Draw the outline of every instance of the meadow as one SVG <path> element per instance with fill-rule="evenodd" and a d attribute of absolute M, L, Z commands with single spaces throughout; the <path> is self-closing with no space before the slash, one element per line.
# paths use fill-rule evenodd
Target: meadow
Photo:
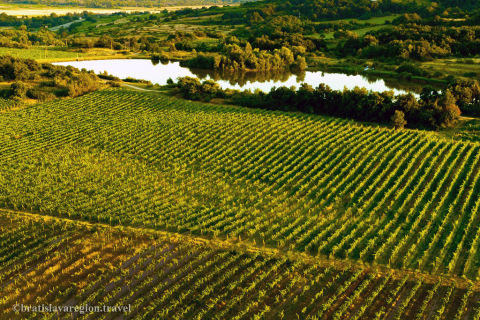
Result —
<path fill-rule="evenodd" d="M 389 15 L 387 16 L 378 17 L 374 17 L 367 19 L 362 20 L 360 19 L 341 19 L 325 22 L 319 22 L 319 24 L 323 24 L 327 23 L 336 24 L 342 25 L 350 23 L 363 24 L 367 26 L 356 28 L 351 31 L 361 36 L 362 36 L 371 31 L 378 30 L 384 28 L 391 28 L 391 21 L 398 17 L 398 15 Z M 321 34 L 317 33 L 313 34 L 312 37 L 317 38 L 323 37 L 324 39 L 329 40 L 334 39 L 334 31 Z"/>
<path fill-rule="evenodd" d="M 95 92 L 73 100 L 60 100 L 1 114 L 0 153 L 0 205 L 5 208 L 86 221 L 146 228 L 213 238 L 248 240 L 255 245 L 302 253 L 321 258 L 340 259 L 443 275 L 462 276 L 474 281 L 478 280 L 480 261 L 480 171 L 478 165 L 480 146 L 476 143 L 441 138 L 434 133 L 410 130 L 398 130 L 327 117 L 196 103 L 152 93 L 117 90 Z"/>

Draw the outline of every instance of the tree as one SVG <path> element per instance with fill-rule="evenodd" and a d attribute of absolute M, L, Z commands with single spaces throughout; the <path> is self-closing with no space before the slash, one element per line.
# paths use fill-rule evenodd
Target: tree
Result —
<path fill-rule="evenodd" d="M 410 113 L 415 113 L 420 107 L 417 99 L 413 94 L 409 93 L 407 94 L 398 95 L 395 104 L 396 109 L 405 113 L 408 115 Z"/>
<path fill-rule="evenodd" d="M 391 119 L 395 129 L 402 129 L 406 126 L 407 122 L 405 119 L 405 115 L 404 112 L 397 110 L 395 110 L 394 114 Z"/>
<path fill-rule="evenodd" d="M 445 127 L 450 127 L 456 124 L 459 119 L 461 112 L 459 108 L 456 103 L 456 99 L 449 89 L 446 89 L 441 99 L 440 98 L 439 106 L 441 109 L 440 126 Z"/>
<path fill-rule="evenodd" d="M 456 99 L 456 103 L 462 112 L 462 113 L 475 116 L 480 116 L 480 86 L 477 80 L 458 80 L 449 84 L 448 88 Z"/>
<path fill-rule="evenodd" d="M 423 88 L 421 94 L 420 92 L 420 97 L 421 101 L 425 104 L 431 104 L 437 99 L 439 95 L 438 91 L 429 86 L 427 86 Z"/>

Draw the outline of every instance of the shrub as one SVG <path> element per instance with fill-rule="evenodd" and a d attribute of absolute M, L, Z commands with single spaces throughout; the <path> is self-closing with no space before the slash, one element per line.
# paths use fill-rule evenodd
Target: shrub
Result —
<path fill-rule="evenodd" d="M 26 96 L 28 88 L 26 84 L 24 82 L 20 81 L 17 81 L 11 85 L 11 87 L 12 97 L 18 99 L 24 99 Z"/>
<path fill-rule="evenodd" d="M 412 75 L 419 76 L 426 76 L 427 74 L 425 71 L 413 64 L 407 63 L 400 65 L 396 70 L 397 73 L 408 73 Z"/>
<path fill-rule="evenodd" d="M 55 94 L 51 93 L 52 92 L 43 91 L 38 88 L 32 88 L 27 91 L 27 97 L 34 99 L 40 100 L 41 101 L 45 101 L 52 100 L 56 98 Z"/>

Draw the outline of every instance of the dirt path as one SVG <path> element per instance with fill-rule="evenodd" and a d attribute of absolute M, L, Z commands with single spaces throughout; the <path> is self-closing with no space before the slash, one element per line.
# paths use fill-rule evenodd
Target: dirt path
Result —
<path fill-rule="evenodd" d="M 155 90 L 146 89 L 142 88 L 132 85 L 125 83 L 123 83 L 122 86 L 136 90 L 147 92 L 159 92 Z"/>
<path fill-rule="evenodd" d="M 80 18 L 80 19 L 64 24 L 60 25 L 50 28 L 51 31 L 56 31 L 60 29 L 61 28 L 67 28 L 71 26 L 72 24 L 79 23 L 85 20 L 84 18 Z"/>

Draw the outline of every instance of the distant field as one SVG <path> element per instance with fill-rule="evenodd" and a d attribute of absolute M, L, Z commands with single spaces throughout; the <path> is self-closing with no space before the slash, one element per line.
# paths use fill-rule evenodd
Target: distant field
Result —
<path fill-rule="evenodd" d="M 159 23 L 150 21 L 141 21 L 143 22 L 134 21 L 135 16 L 123 17 L 114 17 L 106 16 L 99 19 L 95 22 L 85 21 L 76 25 L 76 32 L 92 36 L 100 36 L 106 34 L 114 34 L 117 36 L 129 36 L 132 34 L 156 37 L 156 39 L 166 39 L 168 35 L 178 32 L 186 32 L 203 31 L 207 30 L 219 32 L 226 34 L 233 30 L 235 27 L 224 25 L 209 26 L 200 24 L 207 18 L 199 17 L 190 17 L 172 21 Z"/>
<path fill-rule="evenodd" d="M 392 21 L 399 15 L 388 15 L 390 16 L 378 17 L 374 17 L 366 20 L 354 19 L 342 19 L 324 22 L 318 22 L 321 23 L 350 23 L 350 22 L 362 24 L 369 23 L 373 25 L 362 28 L 350 30 L 356 33 L 360 36 L 364 35 L 368 32 L 378 30 L 387 27 L 391 26 L 388 24 L 384 24 L 388 21 Z M 324 34 L 324 38 L 328 40 L 329 39 L 333 39 L 334 35 L 334 32 L 329 32 Z M 320 37 L 320 33 L 313 36 L 316 37 Z"/>
<path fill-rule="evenodd" d="M 458 58 L 436 59 L 433 61 L 421 62 L 421 67 L 432 72 L 440 72 L 444 74 L 451 74 L 460 77 L 467 77 L 476 79 L 480 79 L 480 60 L 479 56 L 474 58 Z"/>
<path fill-rule="evenodd" d="M 107 49 L 92 49 L 85 52 L 77 52 L 62 50 L 62 48 L 53 48 L 49 47 L 45 48 L 39 47 L 34 47 L 26 49 L 8 48 L 0 47 L 0 55 L 10 55 L 18 58 L 33 59 L 42 62 L 48 62 L 78 60 L 93 58 L 98 59 L 110 59 L 118 57 L 125 58 L 125 55 L 122 55 L 117 52 Z"/>
<path fill-rule="evenodd" d="M 163 95 L 114 90 L 95 93 L 77 99 L 52 102 L 18 111 L 0 114 L 0 206 L 15 209 L 96 222 L 137 226 L 198 235 L 248 239 L 258 244 L 306 253 L 314 256 L 347 259 L 441 274 L 465 276 L 473 280 L 478 279 L 480 262 L 480 168 L 480 145 L 440 139 L 435 135 L 416 131 L 393 131 L 387 128 L 359 124 L 351 121 L 316 116 L 215 106 L 169 98 Z"/>
<path fill-rule="evenodd" d="M 398 14 L 394 15 L 390 15 L 381 17 L 371 17 L 373 18 L 362 20 L 364 19 L 352 19 L 354 18 L 348 19 L 341 19 L 323 22 L 318 22 L 319 24 L 326 23 L 350 23 L 350 22 L 362 24 L 366 23 L 377 24 L 377 25 L 382 24 L 382 25 L 386 23 L 386 21 L 391 21 L 395 19 L 395 18 L 399 16 Z"/>
<path fill-rule="evenodd" d="M 40 48 L 34 48 L 24 49 L 10 48 L 0 47 L 0 55 L 10 55 L 14 57 L 21 58 L 33 59 L 38 60 L 47 60 L 51 58 L 54 59 L 61 59 L 63 58 L 70 59 L 84 56 L 84 54 L 54 49 L 55 50 Z"/>
<path fill-rule="evenodd" d="M 353 32 L 360 36 L 362 36 L 369 32 L 379 30 L 383 28 L 391 28 L 391 26 L 389 25 L 378 25 L 376 26 L 371 26 L 363 28 L 351 30 Z M 334 32 L 329 32 L 324 34 L 324 38 L 328 40 L 334 38 Z M 320 35 L 315 36 L 318 37 L 320 37 Z"/>
<path fill-rule="evenodd" d="M 85 8 L 81 7 L 52 7 L 30 6 L 26 5 L 24 6 L 6 5 L 0 4 L 0 13 L 4 13 L 15 16 L 42 16 L 54 13 L 58 15 L 64 15 L 68 13 L 80 13 L 86 11 L 99 14 L 109 14 L 119 12 L 133 13 L 138 12 L 147 12 L 158 13 L 164 10 L 174 11 L 187 8 L 198 9 L 206 6 L 174 6 L 150 8 L 144 7 L 129 7 L 114 9 Z"/>
<path fill-rule="evenodd" d="M 383 28 L 391 28 L 391 26 L 389 25 L 380 25 L 376 26 L 372 26 L 364 28 L 353 30 L 351 30 L 360 36 L 362 36 L 369 32 L 379 30 Z"/>

